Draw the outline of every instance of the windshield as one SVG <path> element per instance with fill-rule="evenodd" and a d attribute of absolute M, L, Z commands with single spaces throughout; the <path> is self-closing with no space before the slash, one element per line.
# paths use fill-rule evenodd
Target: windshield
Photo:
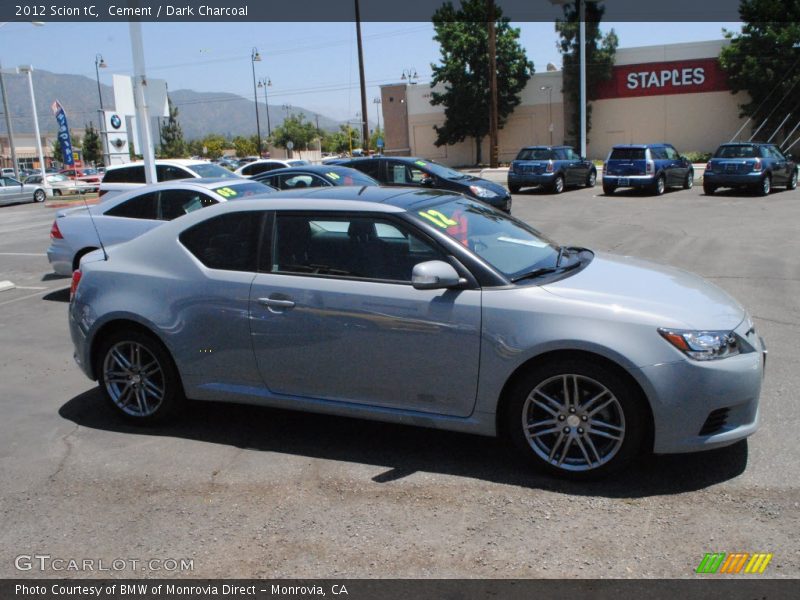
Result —
<path fill-rule="evenodd" d="M 541 148 L 524 148 L 519 153 L 515 160 L 553 160 L 557 158 L 553 150 Z"/>
<path fill-rule="evenodd" d="M 224 168 L 212 163 L 199 163 L 188 166 L 188 168 L 202 178 L 221 178 L 240 179 L 239 176 Z"/>
<path fill-rule="evenodd" d="M 325 177 L 335 185 L 343 185 L 347 186 L 351 185 L 360 186 L 378 186 L 378 182 L 371 177 L 354 169 L 332 169 L 325 172 Z"/>
<path fill-rule="evenodd" d="M 47 178 L 48 181 L 52 183 L 55 182 L 61 182 L 70 180 L 64 175 L 57 174 L 55 175 L 49 175 Z"/>
<path fill-rule="evenodd" d="M 269 193 L 276 189 L 257 181 L 248 180 L 242 183 L 231 184 L 214 189 L 216 193 L 229 200 L 239 199 L 244 198 L 258 194 Z"/>
<path fill-rule="evenodd" d="M 716 158 L 753 158 L 758 156 L 755 146 L 749 145 L 729 145 L 719 147 L 714 156 Z"/>
<path fill-rule="evenodd" d="M 471 250 L 504 275 L 511 279 L 538 268 L 555 266 L 558 256 L 558 246 L 538 231 L 525 224 L 482 204 L 464 198 L 445 202 L 412 212 L 414 218 L 429 225 L 433 225 Z"/>
<path fill-rule="evenodd" d="M 434 162 L 420 159 L 421 160 L 414 160 L 412 164 L 421 167 L 433 174 L 444 179 L 461 179 L 469 177 L 468 175 Z"/>

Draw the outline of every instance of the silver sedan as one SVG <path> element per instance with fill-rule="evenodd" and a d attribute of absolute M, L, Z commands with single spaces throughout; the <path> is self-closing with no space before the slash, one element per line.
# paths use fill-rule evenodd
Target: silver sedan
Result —
<path fill-rule="evenodd" d="M 0 205 L 25 202 L 44 202 L 47 196 L 46 188 L 40 184 L 28 183 L 23 183 L 9 176 L 2 176 L 0 179 Z"/>
<path fill-rule="evenodd" d="M 98 381 L 109 403 L 123 416 L 138 422 L 163 421 L 187 406 L 186 399 L 243 402 L 506 437 L 527 460 L 556 474 L 578 478 L 597 477 L 622 467 L 641 452 L 680 453 L 726 446 L 753 434 L 757 428 L 764 348 L 746 311 L 726 293 L 696 275 L 660 264 L 557 244 L 529 226 L 486 205 L 449 192 L 365 187 L 277 193 L 264 200 L 215 206 L 171 222 L 107 253 L 88 254 L 74 274 L 69 319 L 77 363 L 90 378 Z"/>

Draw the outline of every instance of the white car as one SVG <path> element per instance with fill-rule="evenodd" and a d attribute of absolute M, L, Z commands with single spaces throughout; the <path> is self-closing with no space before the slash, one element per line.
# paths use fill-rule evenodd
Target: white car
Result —
<path fill-rule="evenodd" d="M 308 165 L 311 163 L 307 160 L 295 159 L 282 160 L 274 159 L 259 159 L 240 167 L 233 172 L 240 177 L 252 177 L 272 170 L 290 167 Z"/>
<path fill-rule="evenodd" d="M 25 202 L 43 202 L 46 198 L 48 194 L 44 186 L 35 184 L 23 183 L 12 177 L 2 176 L 0 179 L 0 205 Z"/>
<path fill-rule="evenodd" d="M 119 194 L 96 205 L 59 210 L 50 232 L 51 243 L 47 251 L 48 260 L 57 274 L 71 276 L 85 254 L 100 247 L 100 239 L 105 247 L 131 240 L 153 228 L 195 210 L 223 202 L 268 193 L 276 189 L 259 182 L 238 178 L 216 178 L 169 182 L 139 187 L 135 190 Z"/>
<path fill-rule="evenodd" d="M 182 159 L 160 159 L 155 161 L 157 182 L 161 182 L 197 178 L 222 178 L 237 179 L 241 177 L 216 164 L 204 160 Z M 99 196 L 105 199 L 118 193 L 137 189 L 146 184 L 144 163 L 140 161 L 123 165 L 107 167 L 99 188 Z"/>
<path fill-rule="evenodd" d="M 49 193 L 47 195 L 57 196 L 82 193 L 90 191 L 92 186 L 79 181 L 71 179 L 65 175 L 59 174 L 48 174 L 46 177 L 46 182 L 44 186 Z M 32 175 L 25 179 L 25 184 L 42 185 L 42 175 Z"/>

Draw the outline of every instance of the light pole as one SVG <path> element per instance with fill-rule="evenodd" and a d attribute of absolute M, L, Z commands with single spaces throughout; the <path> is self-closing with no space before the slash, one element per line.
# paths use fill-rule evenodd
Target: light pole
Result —
<path fill-rule="evenodd" d="M 290 111 L 293 105 L 289 104 L 283 104 L 282 107 L 286 112 L 286 115 L 285 120 L 288 120 L 290 116 Z"/>
<path fill-rule="evenodd" d="M 408 69 L 403 69 L 401 77 L 401 81 L 406 81 L 410 84 L 416 84 L 419 77 L 415 69 L 413 67 Z"/>
<path fill-rule="evenodd" d="M 101 54 L 97 53 L 95 58 L 96 76 L 97 83 L 98 93 L 100 104 L 100 111 L 104 110 L 103 101 L 100 82 L 99 77 L 99 68 L 106 68 L 107 66 Z"/>
<path fill-rule="evenodd" d="M 540 87 L 541 92 L 547 90 L 548 94 L 548 109 L 549 125 L 548 125 L 550 145 L 553 146 L 553 131 L 552 108 L 552 93 L 553 87 L 549 85 L 544 85 Z"/>
<path fill-rule="evenodd" d="M 271 137 L 271 128 L 269 111 L 268 98 L 268 93 L 267 88 L 272 86 L 271 81 L 268 77 L 265 77 L 260 79 L 259 78 L 258 87 L 264 89 L 265 102 L 265 106 L 267 113 L 268 137 Z"/>
<path fill-rule="evenodd" d="M 41 142 L 36 104 L 32 77 L 33 67 L 30 65 L 24 65 L 19 67 L 19 71 L 27 74 L 33 114 L 34 126 L 34 132 L 36 143 L 40 167 L 40 171 L 43 183 L 47 181 L 46 176 L 43 152 Z"/>
<path fill-rule="evenodd" d="M 7 96 L 3 76 L 3 74 L 18 74 L 19 72 L 17 68 L 10 68 L 4 69 L 0 67 L 0 92 L 3 96 L 3 105 L 7 131 L 8 135 L 12 165 L 15 174 L 15 178 L 18 178 L 18 167 L 16 153 L 13 141 L 13 133 L 9 110 Z"/>
<path fill-rule="evenodd" d="M 372 102 L 376 105 L 377 127 L 376 131 L 380 129 L 380 108 L 381 102 L 382 102 L 380 97 L 375 97 Z"/>
<path fill-rule="evenodd" d="M 261 155 L 261 146 L 260 123 L 258 109 L 257 92 L 257 88 L 255 72 L 255 62 L 261 62 L 261 57 L 256 47 L 253 47 L 251 53 L 251 61 L 254 95 L 254 102 L 256 114 L 257 134 L 257 152 L 260 159 Z"/>

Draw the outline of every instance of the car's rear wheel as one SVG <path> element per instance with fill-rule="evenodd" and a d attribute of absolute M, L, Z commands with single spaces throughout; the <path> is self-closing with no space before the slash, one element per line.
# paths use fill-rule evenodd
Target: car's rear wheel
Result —
<path fill-rule="evenodd" d="M 645 435 L 646 419 L 642 401 L 631 385 L 611 369 L 593 362 L 572 360 L 545 363 L 534 368 L 515 384 L 504 417 L 505 430 L 516 448 L 525 459 L 537 466 L 560 476 L 576 479 L 600 477 L 624 467 L 639 453 Z"/>
<path fill-rule="evenodd" d="M 716 192 L 716 187 L 710 184 L 704 183 L 703 186 L 703 190 L 705 195 L 712 195 Z"/>
<path fill-rule="evenodd" d="M 653 184 L 652 191 L 655 195 L 660 196 L 665 192 L 666 186 L 665 179 L 663 175 L 658 176 Z"/>
<path fill-rule="evenodd" d="M 96 369 L 99 384 L 105 396 L 118 413 L 128 420 L 141 423 L 150 423 L 162 421 L 176 414 L 184 400 L 182 388 L 176 367 L 163 345 L 150 335 L 134 330 L 122 330 L 114 333 L 103 341 L 98 353 L 98 362 Z"/>
<path fill-rule="evenodd" d="M 56 196 L 61 196 L 62 194 L 61 190 L 59 189 L 54 189 L 53 191 L 53 195 Z"/>
<path fill-rule="evenodd" d="M 587 177 L 585 185 L 590 188 L 595 186 L 596 182 L 597 175 L 595 170 L 591 169 Z"/>
<path fill-rule="evenodd" d="M 693 187 L 694 179 L 694 173 L 692 169 L 689 169 L 686 176 L 683 186 L 683 188 L 687 190 L 692 188 Z"/>
<path fill-rule="evenodd" d="M 613 195 L 616 189 L 616 187 L 612 185 L 609 185 L 603 184 L 603 191 L 605 195 Z"/>
<path fill-rule="evenodd" d="M 553 193 L 558 194 L 562 193 L 564 189 L 564 179 L 562 175 L 557 175 L 553 181 L 551 185 L 550 191 Z"/>
<path fill-rule="evenodd" d="M 771 178 L 769 175 L 765 175 L 762 179 L 757 189 L 758 194 L 762 196 L 767 196 L 771 191 Z"/>
<path fill-rule="evenodd" d="M 787 187 L 788 190 L 794 190 L 797 188 L 798 182 L 798 176 L 797 169 L 795 168 L 788 182 Z"/>
<path fill-rule="evenodd" d="M 521 188 L 521 186 L 517 185 L 509 184 L 509 191 L 513 194 L 519 193 Z"/>
<path fill-rule="evenodd" d="M 34 194 L 33 198 L 35 202 L 40 203 L 45 201 L 46 197 L 45 191 L 41 189 L 37 189 L 34 193 Z"/>

